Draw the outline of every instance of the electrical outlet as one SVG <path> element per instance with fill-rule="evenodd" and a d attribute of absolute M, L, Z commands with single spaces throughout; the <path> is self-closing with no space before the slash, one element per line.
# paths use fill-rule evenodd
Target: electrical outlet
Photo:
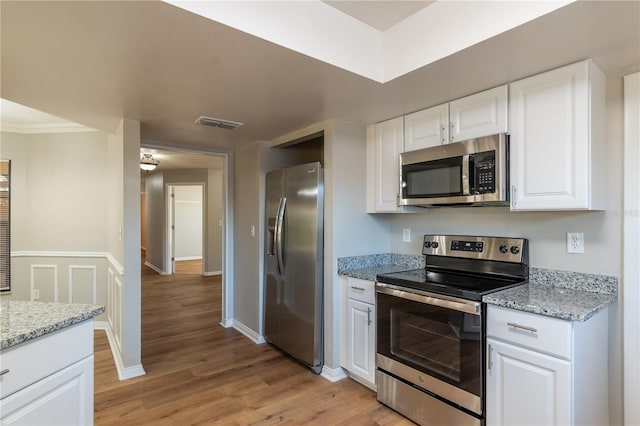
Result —
<path fill-rule="evenodd" d="M 40 296 L 39 294 L 39 290 L 38 289 L 34 289 L 33 292 L 33 300 L 39 300 Z"/>
<path fill-rule="evenodd" d="M 576 254 L 580 254 L 584 253 L 584 233 L 567 233 L 567 253 Z"/>
<path fill-rule="evenodd" d="M 250 230 L 251 237 L 255 237 L 255 225 L 251 225 Z"/>
<path fill-rule="evenodd" d="M 402 238 L 403 242 L 408 243 L 412 242 L 411 241 L 411 230 L 408 228 L 403 228 L 402 233 Z"/>

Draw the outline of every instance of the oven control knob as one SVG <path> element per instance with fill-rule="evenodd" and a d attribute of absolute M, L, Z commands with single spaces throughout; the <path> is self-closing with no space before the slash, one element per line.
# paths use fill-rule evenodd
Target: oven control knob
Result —
<path fill-rule="evenodd" d="M 519 254 L 520 250 L 520 247 L 513 245 L 515 246 L 511 246 L 510 250 L 512 254 L 517 255 L 515 254 Z"/>
<path fill-rule="evenodd" d="M 508 251 L 508 247 L 506 245 L 502 245 L 499 247 L 499 251 L 503 254 L 506 254 Z"/>
<path fill-rule="evenodd" d="M 426 248 L 430 248 L 432 247 L 432 243 L 430 241 L 426 241 L 425 243 L 424 241 L 424 247 Z"/>
<path fill-rule="evenodd" d="M 439 243 L 435 241 L 431 243 L 431 247 L 435 249 L 437 249 L 439 245 Z"/>

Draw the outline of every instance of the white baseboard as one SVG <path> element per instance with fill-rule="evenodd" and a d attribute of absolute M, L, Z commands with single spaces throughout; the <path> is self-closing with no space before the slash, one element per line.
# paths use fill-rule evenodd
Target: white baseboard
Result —
<path fill-rule="evenodd" d="M 94 321 L 94 329 L 104 330 L 106 333 L 108 341 L 117 371 L 119 380 L 124 380 L 144 375 L 146 374 L 141 364 L 128 367 L 124 367 L 120 354 L 117 350 L 117 346 L 115 342 L 115 337 L 111 329 L 106 321 Z"/>
<path fill-rule="evenodd" d="M 337 382 L 344 379 L 348 378 L 347 371 L 340 367 L 334 369 L 324 365 L 322 369 L 321 376 L 331 382 Z"/>
<path fill-rule="evenodd" d="M 222 275 L 222 271 L 213 271 L 211 272 L 204 272 L 203 275 L 206 276 L 215 276 Z"/>
<path fill-rule="evenodd" d="M 258 344 L 267 343 L 263 336 L 260 335 L 242 323 L 233 319 L 233 327 L 238 331 L 247 337 L 255 343 Z"/>
<path fill-rule="evenodd" d="M 178 261 L 197 260 L 201 260 L 203 259 L 202 256 L 188 256 L 184 257 L 176 257 L 175 260 Z"/>
<path fill-rule="evenodd" d="M 145 265 L 158 273 L 162 275 L 169 275 L 169 274 L 164 272 L 164 271 L 147 261 L 145 261 Z"/>
<path fill-rule="evenodd" d="M 225 328 L 229 328 L 233 327 L 233 320 L 226 319 L 228 320 L 221 320 L 219 324 L 223 327 Z"/>

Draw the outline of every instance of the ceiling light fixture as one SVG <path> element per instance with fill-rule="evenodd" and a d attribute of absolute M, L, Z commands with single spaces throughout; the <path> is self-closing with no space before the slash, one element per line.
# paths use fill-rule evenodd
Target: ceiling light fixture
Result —
<path fill-rule="evenodd" d="M 196 119 L 195 123 L 201 125 L 221 128 L 231 130 L 233 130 L 244 124 L 244 123 L 227 120 L 210 117 L 205 116 L 201 116 Z"/>
<path fill-rule="evenodd" d="M 159 163 L 159 161 L 153 158 L 152 154 L 148 154 L 146 153 L 141 157 L 140 164 L 140 168 L 143 170 L 147 171 L 151 171 L 155 169 Z"/>

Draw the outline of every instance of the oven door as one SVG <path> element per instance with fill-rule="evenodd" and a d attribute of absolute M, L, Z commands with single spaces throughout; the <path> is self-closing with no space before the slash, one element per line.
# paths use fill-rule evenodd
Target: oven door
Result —
<path fill-rule="evenodd" d="M 479 415 L 483 414 L 483 332 L 482 303 L 434 294 L 378 282 L 376 286 L 377 298 L 377 360 L 379 369 Z"/>

